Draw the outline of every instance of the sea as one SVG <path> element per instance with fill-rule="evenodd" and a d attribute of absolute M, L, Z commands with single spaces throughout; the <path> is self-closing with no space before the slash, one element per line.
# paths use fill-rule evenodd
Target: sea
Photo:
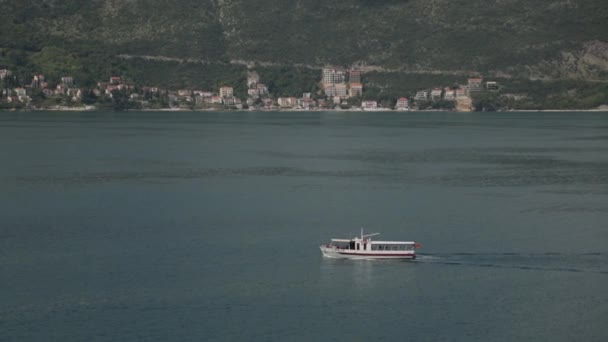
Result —
<path fill-rule="evenodd" d="M 0 341 L 608 341 L 608 113 L 551 112 L 475 113 L 425 112 L 241 112 L 5 112 L 0 114 Z M 362 228 L 384 240 L 412 240 L 421 244 L 416 261 L 340 260 L 323 258 L 318 247 L 332 238 L 347 238 L 359 235 Z"/>

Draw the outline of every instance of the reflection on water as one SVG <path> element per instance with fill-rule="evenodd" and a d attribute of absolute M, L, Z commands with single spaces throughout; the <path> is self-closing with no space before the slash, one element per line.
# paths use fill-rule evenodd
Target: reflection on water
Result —
<path fill-rule="evenodd" d="M 370 260 L 364 259 L 360 260 L 340 259 L 322 257 L 319 267 L 320 271 L 320 283 L 324 286 L 335 286 L 337 282 L 348 288 L 353 288 L 359 290 L 373 290 L 381 288 L 384 282 L 406 282 L 413 279 L 416 265 L 414 260 Z M 395 273 L 396 271 L 399 275 L 391 278 Z"/>

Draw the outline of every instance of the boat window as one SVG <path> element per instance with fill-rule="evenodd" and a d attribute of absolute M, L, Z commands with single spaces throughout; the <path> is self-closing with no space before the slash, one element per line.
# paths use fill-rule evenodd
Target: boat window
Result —
<path fill-rule="evenodd" d="M 343 249 L 347 249 L 349 244 L 347 243 L 349 242 L 335 242 L 331 244 L 335 245 L 338 248 Z"/>

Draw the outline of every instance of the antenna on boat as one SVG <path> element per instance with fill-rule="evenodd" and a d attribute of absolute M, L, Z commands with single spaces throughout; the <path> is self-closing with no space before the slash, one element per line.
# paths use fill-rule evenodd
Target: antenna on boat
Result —
<path fill-rule="evenodd" d="M 364 236 L 363 231 L 363 226 L 361 229 L 361 240 L 365 239 L 364 238 L 373 236 L 380 235 L 380 233 L 365 234 Z"/>

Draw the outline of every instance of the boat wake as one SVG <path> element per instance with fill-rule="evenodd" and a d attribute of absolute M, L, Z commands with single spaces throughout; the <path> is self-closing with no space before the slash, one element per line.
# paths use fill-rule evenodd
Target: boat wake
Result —
<path fill-rule="evenodd" d="M 581 253 L 555 253 L 551 252 L 541 253 L 513 253 L 506 252 L 502 253 L 462 253 L 440 254 L 418 254 L 416 261 L 418 263 L 437 264 L 453 266 L 470 267 L 501 268 L 540 271 L 567 272 L 578 273 L 592 273 L 608 275 L 608 254 L 599 252 Z"/>

